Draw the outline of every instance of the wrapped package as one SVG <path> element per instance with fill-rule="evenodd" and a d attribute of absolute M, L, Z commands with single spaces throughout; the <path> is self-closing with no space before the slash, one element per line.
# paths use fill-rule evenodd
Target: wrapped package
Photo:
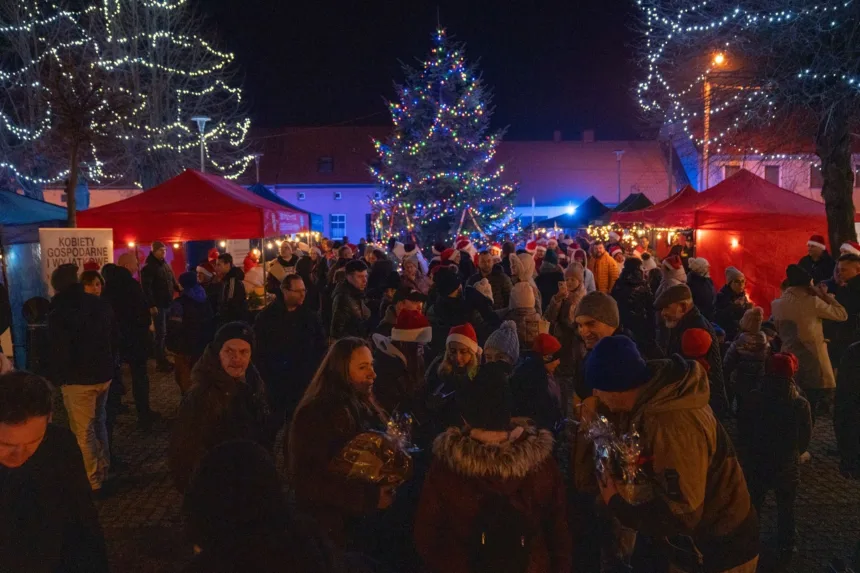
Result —
<path fill-rule="evenodd" d="M 397 486 L 411 478 L 413 470 L 412 458 L 406 453 L 397 439 L 384 433 L 371 431 L 359 434 L 349 441 L 335 458 L 331 460 L 328 470 L 343 475 L 350 479 L 358 479 L 374 483 Z"/>

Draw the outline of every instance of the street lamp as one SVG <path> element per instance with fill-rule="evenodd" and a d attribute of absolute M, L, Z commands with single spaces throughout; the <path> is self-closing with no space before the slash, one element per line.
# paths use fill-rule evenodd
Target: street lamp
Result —
<path fill-rule="evenodd" d="M 204 139 L 205 127 L 207 122 L 211 121 L 211 118 L 203 116 L 196 116 L 191 118 L 192 120 L 196 122 L 199 130 L 200 136 L 200 157 L 201 167 L 200 169 L 202 173 L 205 173 L 205 156 Z"/>
<path fill-rule="evenodd" d="M 256 170 L 256 183 L 260 184 L 260 160 L 264 154 L 262 153 L 254 153 L 253 156 L 255 162 Z"/>
<path fill-rule="evenodd" d="M 709 79 L 708 72 L 706 72 L 704 80 L 704 130 L 702 160 L 703 166 L 703 190 L 708 188 L 709 184 L 709 148 L 710 126 L 711 102 L 711 83 Z M 712 61 L 712 65 L 717 67 L 725 65 L 726 61 L 725 53 L 719 52 L 714 55 Z"/>
<path fill-rule="evenodd" d="M 622 203 L 621 202 L 622 188 L 621 182 L 622 164 L 622 157 L 626 150 L 615 150 L 614 152 L 616 156 L 617 166 L 617 182 L 618 204 Z"/>

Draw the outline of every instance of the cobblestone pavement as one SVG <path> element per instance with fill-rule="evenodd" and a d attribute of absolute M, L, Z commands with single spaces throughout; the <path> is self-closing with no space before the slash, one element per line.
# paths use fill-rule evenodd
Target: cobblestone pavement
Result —
<path fill-rule="evenodd" d="M 152 408 L 164 416 L 164 421 L 156 424 L 151 434 L 138 430 L 129 380 L 126 374 L 127 392 L 122 401 L 130 407 L 128 413 L 119 415 L 114 436 L 114 450 L 129 466 L 115 476 L 117 493 L 107 500 L 98 502 L 98 509 L 107 540 L 112 572 L 121 573 L 167 573 L 179 571 L 191 556 L 191 549 L 183 534 L 181 515 L 181 497 L 172 486 L 166 463 L 170 424 L 176 416 L 180 395 L 171 374 L 156 373 L 150 368 Z M 816 427 L 810 449 L 814 460 L 801 467 L 801 483 L 796 504 L 799 535 L 799 553 L 784 571 L 800 573 L 823 573 L 833 558 L 850 558 L 860 538 L 860 481 L 845 480 L 838 472 L 838 459 L 829 454 L 836 447 L 830 419 L 822 418 Z M 772 550 L 776 546 L 775 507 L 770 498 L 762 514 L 763 563 L 759 571 L 779 570 L 773 565 Z M 276 447 L 278 468 L 283 470 L 282 450 L 279 443 Z M 64 418 L 60 402 L 57 419 L 62 422 Z"/>

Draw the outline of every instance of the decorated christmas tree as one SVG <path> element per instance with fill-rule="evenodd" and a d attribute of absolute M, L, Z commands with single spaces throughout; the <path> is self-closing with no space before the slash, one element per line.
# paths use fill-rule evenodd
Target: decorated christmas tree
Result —
<path fill-rule="evenodd" d="M 504 133 L 490 131 L 491 95 L 474 66 L 466 62 L 463 44 L 449 39 L 441 28 L 434 36 L 434 47 L 420 69 L 405 66 L 405 83 L 395 86 L 400 100 L 388 102 L 394 128 L 389 140 L 374 142 L 381 158 L 379 164 L 370 168 L 382 188 L 381 198 L 373 201 L 374 228 L 377 239 L 420 239 L 424 245 L 436 241 L 450 241 L 454 237 L 467 234 L 478 246 L 515 236 L 521 230 L 513 208 L 516 185 L 503 185 L 499 180 L 505 166 L 493 162 L 493 157 Z"/>

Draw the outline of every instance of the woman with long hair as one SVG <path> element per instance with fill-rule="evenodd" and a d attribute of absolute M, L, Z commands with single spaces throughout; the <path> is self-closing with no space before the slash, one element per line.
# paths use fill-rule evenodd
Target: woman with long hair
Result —
<path fill-rule="evenodd" d="M 376 377 L 371 349 L 367 342 L 358 338 L 346 337 L 334 343 L 323 360 L 295 412 L 287 441 L 288 447 L 284 458 L 288 460 L 289 475 L 299 509 L 316 520 L 336 544 L 344 547 L 353 536 L 352 532 L 362 517 L 390 506 L 394 498 L 394 489 L 357 479 L 350 479 L 329 470 L 329 464 L 352 438 L 361 433 L 372 430 L 384 430 L 387 417 L 373 396 L 373 385 Z"/>

